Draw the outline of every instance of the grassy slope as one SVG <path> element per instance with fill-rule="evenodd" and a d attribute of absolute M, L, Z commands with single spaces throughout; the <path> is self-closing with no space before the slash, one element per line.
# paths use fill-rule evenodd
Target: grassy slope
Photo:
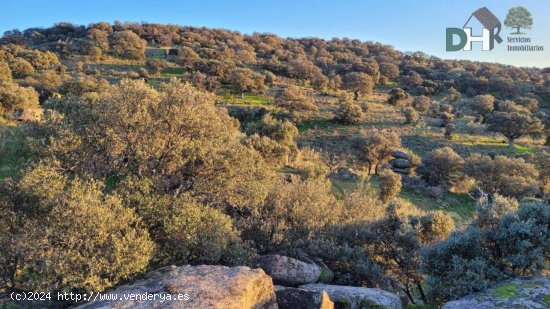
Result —
<path fill-rule="evenodd" d="M 367 116 L 363 122 L 355 125 L 347 126 L 339 125 L 331 121 L 333 111 L 337 106 L 337 97 L 318 94 L 315 98 L 320 110 L 313 119 L 300 125 L 297 141 L 300 147 L 311 147 L 326 153 L 330 156 L 338 156 L 343 164 L 358 167 L 354 156 L 350 154 L 351 139 L 363 130 L 373 127 L 390 129 L 398 132 L 402 138 L 402 145 L 421 156 L 438 147 L 450 146 L 464 157 L 476 152 L 511 155 L 536 155 L 548 149 L 540 144 L 529 139 L 520 139 L 515 149 L 509 149 L 503 137 L 486 132 L 479 126 L 468 124 L 471 120 L 467 117 L 455 120 L 458 128 L 452 139 L 448 140 L 443 137 L 443 129 L 436 125 L 438 120 L 425 117 L 425 122 L 417 127 L 404 125 L 404 118 L 401 113 L 401 107 L 390 106 L 386 103 L 388 91 L 395 86 L 377 86 L 374 94 L 360 103 L 368 106 Z M 465 194 L 446 193 L 438 200 L 430 198 L 423 194 L 404 189 L 399 196 L 426 210 L 440 209 L 451 212 L 458 222 L 466 221 L 474 215 L 474 202 Z M 27 159 L 24 141 L 18 133 L 17 127 L 0 127 L 2 138 L 0 145 L 0 178 L 12 175 Z M 230 105 L 247 105 L 273 107 L 272 102 L 273 92 L 266 95 L 245 93 L 243 97 L 230 86 L 225 85 L 218 91 L 221 101 Z M 144 62 L 126 61 L 115 59 L 108 59 L 90 66 L 104 73 L 110 70 L 136 72 L 144 66 Z M 178 77 L 186 73 L 184 69 L 175 66 L 163 69 L 160 75 L 151 77 L 149 81 L 152 85 L 157 86 L 173 77 Z M 345 192 L 358 189 L 362 184 L 333 181 L 335 195 L 340 196 Z M 164 51 L 160 49 L 148 49 L 148 59 L 163 59 Z M 364 185 L 370 186 L 377 190 L 378 186 L 376 177 L 372 177 Z M 461 109 L 461 102 L 453 103 L 455 109 Z M 433 97 L 433 101 L 441 101 L 442 97 Z M 173 56 L 169 56 L 168 61 L 172 60 Z"/>

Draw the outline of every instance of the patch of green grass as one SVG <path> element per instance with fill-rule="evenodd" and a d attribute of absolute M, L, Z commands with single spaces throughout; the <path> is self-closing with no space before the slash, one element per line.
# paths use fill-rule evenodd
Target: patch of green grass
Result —
<path fill-rule="evenodd" d="M 525 145 L 521 145 L 515 144 L 517 145 L 514 145 L 516 150 L 521 153 L 524 154 L 530 154 L 534 153 L 534 149 L 531 147 Z"/>
<path fill-rule="evenodd" d="M 226 94 L 222 96 L 223 101 L 231 104 L 244 105 L 268 105 L 272 102 L 270 98 L 266 96 L 257 94 L 245 93 L 243 95 L 239 94 Z"/>
<path fill-rule="evenodd" d="M 25 138 L 22 134 L 20 128 L 16 126 L 11 126 L 5 125 L 0 127 L 0 179 L 12 176 L 26 163 L 30 156 L 29 153 Z"/>
<path fill-rule="evenodd" d="M 546 305 L 550 307 L 550 294 L 546 294 L 548 295 L 544 295 L 543 300 L 543 301 L 545 304 Z"/>
<path fill-rule="evenodd" d="M 164 68 L 161 73 L 164 76 L 177 76 L 182 75 L 185 71 L 185 69 L 183 68 Z"/>
<path fill-rule="evenodd" d="M 516 298 L 518 294 L 518 289 L 517 284 L 507 284 L 493 290 L 491 293 L 495 297 L 503 299 Z"/>
<path fill-rule="evenodd" d="M 441 210 L 450 213 L 451 215 L 456 214 L 455 221 L 464 222 L 474 217 L 476 209 L 475 203 L 468 195 L 449 192 L 445 192 L 440 199 L 434 199 L 422 193 L 417 193 L 412 190 L 404 188 L 399 195 L 400 197 L 409 201 L 421 209 L 426 210 Z"/>
<path fill-rule="evenodd" d="M 535 282 L 531 283 L 523 283 L 525 284 L 512 283 L 504 285 L 491 291 L 491 294 L 495 297 L 503 299 L 515 298 L 519 296 L 519 290 L 525 288 L 531 288 L 539 286 L 543 285 L 542 284 L 541 282 Z"/>
<path fill-rule="evenodd" d="M 311 129 L 323 129 L 323 130 L 335 127 L 339 127 L 340 126 L 327 119 L 314 119 L 306 121 L 297 126 L 300 133 L 305 132 Z M 347 127 L 342 127 L 345 128 Z"/>
<path fill-rule="evenodd" d="M 123 179 L 119 176 L 112 176 L 107 178 L 106 178 L 104 182 L 105 186 L 105 191 L 107 192 L 111 192 L 115 189 L 116 185 Z"/>

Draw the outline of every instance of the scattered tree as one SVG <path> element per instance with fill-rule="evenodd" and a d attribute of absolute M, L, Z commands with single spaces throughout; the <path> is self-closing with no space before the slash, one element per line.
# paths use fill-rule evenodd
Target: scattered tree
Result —
<path fill-rule="evenodd" d="M 379 175 L 380 199 L 383 203 L 387 203 L 393 199 L 400 191 L 402 185 L 401 176 L 390 169 L 384 169 Z"/>
<path fill-rule="evenodd" d="M 417 170 L 428 183 L 433 186 L 440 185 L 447 187 L 451 187 L 464 177 L 464 161 L 451 147 L 445 147 L 432 150 L 423 160 L 423 163 Z"/>
<path fill-rule="evenodd" d="M 423 113 L 428 111 L 431 105 L 431 101 L 429 97 L 425 96 L 416 96 L 418 97 L 414 97 L 412 105 L 417 112 Z"/>
<path fill-rule="evenodd" d="M 515 139 L 523 136 L 543 132 L 544 127 L 541 121 L 537 118 L 528 114 L 517 112 L 493 112 L 487 119 L 488 130 L 500 133 L 505 136 L 508 140 L 509 147 L 513 149 Z"/>
<path fill-rule="evenodd" d="M 487 193 L 490 194 L 498 193 L 505 196 L 510 196 L 520 198 L 527 196 L 531 196 L 537 193 L 539 189 L 539 185 L 537 180 L 539 173 L 533 164 L 528 163 L 523 159 L 519 158 L 515 159 L 504 156 L 496 156 L 494 159 L 489 156 L 478 154 L 474 154 L 466 160 L 465 170 L 468 175 L 476 180 L 477 186 Z"/>
<path fill-rule="evenodd" d="M 353 92 L 354 94 L 354 100 L 358 100 L 361 96 L 371 95 L 374 85 L 372 78 L 368 74 L 364 73 L 351 72 L 345 75 L 343 80 L 343 84 L 344 88 Z"/>
<path fill-rule="evenodd" d="M 481 116 L 481 122 L 485 124 L 486 116 L 487 114 L 491 113 L 494 109 L 494 98 L 493 96 L 489 94 L 484 94 L 486 95 L 477 95 L 473 100 L 471 104 L 471 108 Z"/>

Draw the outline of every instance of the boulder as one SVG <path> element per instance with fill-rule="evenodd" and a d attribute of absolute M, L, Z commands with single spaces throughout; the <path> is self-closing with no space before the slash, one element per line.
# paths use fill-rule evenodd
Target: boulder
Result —
<path fill-rule="evenodd" d="M 405 159 L 393 159 L 388 162 L 392 167 L 397 168 L 410 168 L 411 166 L 411 162 Z"/>
<path fill-rule="evenodd" d="M 149 273 L 142 279 L 130 284 L 120 286 L 111 291 L 105 293 L 114 294 L 125 301 L 94 301 L 81 305 L 76 308 L 207 308 L 228 309 L 253 308 L 277 309 L 276 298 L 273 284 L 271 278 L 260 269 L 251 269 L 247 267 L 201 266 L 187 266 L 178 267 L 174 266 L 165 267 Z M 125 300 L 129 295 L 133 295 L 134 300 Z"/>
<path fill-rule="evenodd" d="M 409 160 L 409 155 L 406 153 L 402 151 L 394 151 L 390 154 L 395 158 L 400 159 Z"/>
<path fill-rule="evenodd" d="M 497 285 L 480 293 L 473 294 L 447 303 L 442 306 L 442 309 L 467 309 L 474 308 L 478 309 L 501 308 L 523 308 L 527 309 L 544 308 L 550 308 L 550 278 L 546 277 L 525 279 L 518 278 Z"/>
<path fill-rule="evenodd" d="M 317 282 L 321 273 L 321 268 L 314 263 L 308 263 L 292 258 L 274 254 L 276 255 L 267 255 L 259 257 L 256 261 L 255 266 L 263 269 L 268 275 L 272 277 L 274 282 L 277 284 L 288 286 L 296 286 L 304 284 Z"/>
<path fill-rule="evenodd" d="M 298 288 L 275 286 L 275 291 L 277 300 L 277 304 L 279 309 L 332 309 L 334 308 L 334 303 L 330 299 L 327 293 L 323 291 L 311 291 Z"/>
<path fill-rule="evenodd" d="M 367 308 L 373 308 L 402 309 L 402 303 L 398 295 L 389 292 L 374 288 L 369 288 L 320 284 L 307 284 L 299 287 L 305 290 L 318 291 L 325 291 L 334 303 L 336 308 L 348 308 L 352 309 Z"/>
<path fill-rule="evenodd" d="M 335 172 L 330 175 L 331 178 L 346 181 L 353 181 L 357 179 L 358 177 L 359 176 L 348 168 L 344 167 L 340 167 Z"/>

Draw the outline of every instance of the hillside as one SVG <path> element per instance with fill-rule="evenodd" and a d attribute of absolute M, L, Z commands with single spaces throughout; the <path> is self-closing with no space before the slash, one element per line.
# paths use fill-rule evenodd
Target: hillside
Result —
<path fill-rule="evenodd" d="M 478 291 L 504 278 L 547 272 L 550 181 L 550 70 L 468 61 L 439 59 L 420 52 L 403 53 L 387 45 L 350 39 L 282 38 L 272 34 L 242 34 L 228 30 L 118 22 L 83 26 L 61 23 L 51 27 L 7 32 L 0 40 L 0 242 L 0 294 L 12 290 L 103 290 L 128 281 L 147 271 L 174 264 L 250 265 L 257 256 L 276 253 L 319 264 L 331 271 L 335 284 L 382 288 L 397 293 L 413 305 L 436 304 Z M 469 275 L 478 279 L 454 282 Z M 92 241 L 83 244 L 79 234 Z"/>

